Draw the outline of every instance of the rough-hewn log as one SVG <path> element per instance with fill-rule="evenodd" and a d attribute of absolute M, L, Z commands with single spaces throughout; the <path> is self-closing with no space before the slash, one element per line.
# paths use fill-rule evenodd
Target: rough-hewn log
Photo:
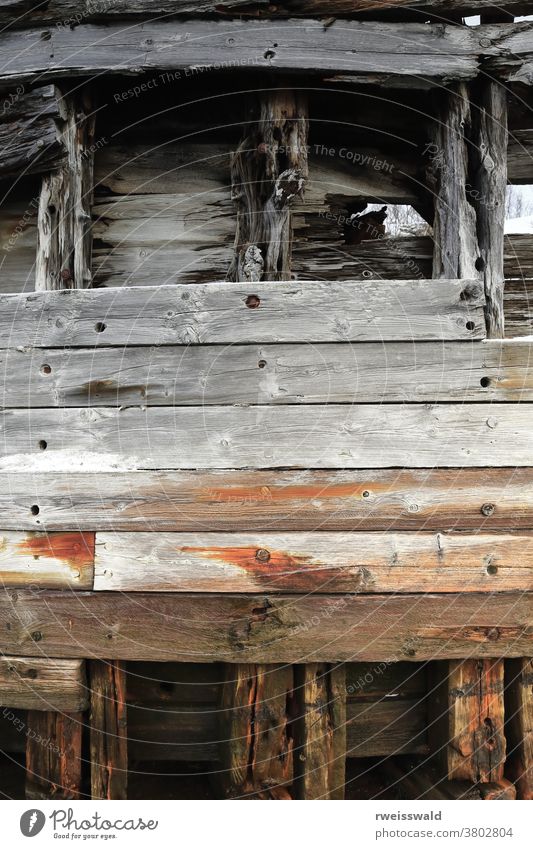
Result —
<path fill-rule="evenodd" d="M 26 91 L 25 85 L 21 84 L 12 90 L 0 94 L 0 178 L 17 177 L 38 173 L 45 173 L 61 165 L 66 153 L 59 129 L 61 118 L 56 88 L 51 85 Z"/>
<path fill-rule="evenodd" d="M 121 800 L 127 798 L 127 769 L 128 771 L 126 680 L 125 665 L 117 661 L 94 660 L 90 662 L 91 708 L 89 723 L 90 727 L 91 797 L 95 799 Z"/>
<path fill-rule="evenodd" d="M 482 784 L 477 784 L 467 781 L 442 779 L 437 770 L 416 762 L 400 763 L 396 760 L 387 760 L 380 771 L 388 785 L 394 792 L 398 792 L 401 798 L 413 800 L 418 799 L 427 801 L 432 800 L 511 800 L 517 797 L 514 785 L 504 779 L 500 781 Z"/>
<path fill-rule="evenodd" d="M 472 157 L 473 190 L 472 195 L 477 221 L 477 235 L 480 253 L 479 267 L 483 274 L 486 300 L 485 312 L 488 338 L 500 338 L 504 337 L 504 304 L 503 300 L 504 278 L 504 233 L 507 180 L 507 147 L 508 137 L 507 114 L 507 87 L 500 83 L 483 78 L 473 90 L 472 116 L 474 132 L 473 136 Z"/>
<path fill-rule="evenodd" d="M 346 694 L 345 671 L 343 664 L 332 665 L 319 663 L 309 663 L 295 667 L 295 737 L 294 741 L 295 763 L 295 796 L 300 799 L 344 799 L 346 750 Z"/>
<path fill-rule="evenodd" d="M 327 28 L 319 20 L 269 21 L 188 21 L 174 23 L 170 31 L 165 21 L 134 23 L 126 28 L 118 23 L 102 26 L 84 23 L 74 27 L 52 27 L 43 34 L 42 27 L 18 32 L 10 31 L 0 37 L 4 65 L 0 81 L 2 85 L 37 75 L 43 80 L 68 76 L 91 76 L 106 72 L 129 74 L 146 71 L 175 73 L 193 68 L 247 67 L 283 71 L 299 70 L 319 74 L 341 73 L 359 81 L 373 82 L 395 78 L 416 85 L 418 77 L 425 81 L 444 77 L 448 80 L 467 80 L 478 76 L 481 57 L 491 58 L 501 74 L 529 82 L 531 54 L 531 23 L 497 24 L 473 28 L 439 24 L 336 21 Z M 125 89 L 116 92 L 119 101 L 123 95 Z M 409 47 L 399 51 L 398 44 L 405 44 Z"/>
<path fill-rule="evenodd" d="M 516 785 L 518 799 L 533 800 L 533 661 L 530 657 L 510 661 L 506 662 L 506 687 L 505 691 L 506 707 L 506 731 L 508 742 L 508 773 Z"/>
<path fill-rule="evenodd" d="M 533 401 L 533 343 L 495 340 L 481 343 L 406 343 L 316 344 L 221 346 L 172 346 L 147 350 L 143 347 L 88 349 L 12 349 L 0 352 L 0 375 L 4 407 L 92 407 L 140 404 L 148 406 L 178 406 L 248 404 L 278 404 L 362 403 L 480 401 Z"/>
<path fill-rule="evenodd" d="M 245 469 L 306 468 L 345 469 L 446 466 L 487 467 L 530 466 L 533 447 L 530 405 L 494 403 L 490 404 L 315 405 L 311 407 L 283 406 L 140 408 L 119 408 L 8 410 L 3 415 L 4 437 L 0 450 L 0 469 L 7 471 L 43 471 L 56 472 L 167 469 Z M 45 452 L 38 444 L 46 441 Z"/>
<path fill-rule="evenodd" d="M 0 596 L 0 650 L 11 655 L 62 657 L 104 657 L 112 653 L 115 658 L 130 660 L 263 663 L 329 662 L 353 660 L 419 660 L 449 657 L 521 657 L 533 654 L 533 609 L 529 593 L 362 596 L 240 595 L 211 594 L 73 593 L 16 590 Z"/>
<path fill-rule="evenodd" d="M 34 800 L 49 799 L 79 799 L 81 791 L 82 771 L 82 743 L 83 715 L 79 713 L 60 713 L 44 711 L 29 711 L 27 716 L 26 779 L 26 798 Z"/>
<path fill-rule="evenodd" d="M 95 117 L 85 91 L 72 95 L 58 96 L 61 113 L 61 140 L 67 154 L 63 166 L 44 177 L 40 196 L 37 229 L 36 290 L 81 289 L 88 287 L 91 282 L 91 238 L 90 234 L 93 179 L 93 148 Z"/>
<path fill-rule="evenodd" d="M 19 587 L 28 586 L 52 589 L 91 589 L 93 584 L 94 562 L 94 534 L 89 532 L 82 533 L 70 532 L 54 534 L 11 531 L 0 533 L 0 584 L 5 587 Z M 29 512 L 37 518 L 39 514 L 38 505 L 32 504 Z"/>
<path fill-rule="evenodd" d="M 475 783 L 501 781 L 505 762 L 506 744 L 504 733 L 504 667 L 502 659 L 474 659 L 446 664 L 438 664 L 435 673 L 435 691 L 430 701 L 434 715 L 434 724 L 444 732 L 440 737 L 430 732 L 429 739 L 433 741 L 434 750 L 441 761 L 446 778 L 471 781 Z"/>
<path fill-rule="evenodd" d="M 243 798 L 284 799 L 290 798 L 287 788 L 293 782 L 293 741 L 289 732 L 289 706 L 293 685 L 293 669 L 289 666 L 279 667 L 267 664 L 226 664 L 226 679 L 221 687 L 219 756 L 222 766 L 217 778 L 225 798 Z"/>
<path fill-rule="evenodd" d="M 63 712 L 82 711 L 88 706 L 88 695 L 84 661 L 40 658 L 9 657 L 3 656 L 0 660 L 0 704 L 15 708 Z"/>
<path fill-rule="evenodd" d="M 250 124 L 232 159 L 232 196 L 237 205 L 237 227 L 235 239 L 235 255 L 228 274 L 228 279 L 252 282 L 260 280 L 289 280 L 291 276 L 291 243 L 292 239 L 291 206 L 295 199 L 302 196 L 308 175 L 307 149 L 308 133 L 307 105 L 304 95 L 288 90 L 273 90 L 259 97 L 259 118 Z"/>
<path fill-rule="evenodd" d="M 486 534 L 418 533 L 338 533 L 314 531 L 284 535 L 212 534 L 100 533 L 96 538 L 95 590 L 162 592 L 274 592 L 278 591 L 328 593 L 358 592 L 362 593 L 461 592 L 528 590 L 533 588 L 533 533 Z"/>

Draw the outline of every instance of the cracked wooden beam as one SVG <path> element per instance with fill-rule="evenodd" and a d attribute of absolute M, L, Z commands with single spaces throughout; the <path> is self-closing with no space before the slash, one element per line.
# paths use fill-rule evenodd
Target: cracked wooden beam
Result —
<path fill-rule="evenodd" d="M 89 719 L 91 778 L 91 799 L 123 800 L 127 798 L 128 759 L 126 684 L 125 664 L 118 661 L 92 660 L 89 665 L 91 693 L 90 698 L 90 715 Z"/>

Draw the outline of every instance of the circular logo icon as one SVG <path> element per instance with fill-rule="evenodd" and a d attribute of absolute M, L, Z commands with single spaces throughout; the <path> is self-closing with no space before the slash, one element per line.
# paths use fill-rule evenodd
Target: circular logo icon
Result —
<path fill-rule="evenodd" d="M 45 813 L 37 809 L 30 809 L 22 814 L 20 821 L 20 829 L 23 835 L 27 837 L 33 837 L 40 833 L 44 826 L 46 821 Z"/>

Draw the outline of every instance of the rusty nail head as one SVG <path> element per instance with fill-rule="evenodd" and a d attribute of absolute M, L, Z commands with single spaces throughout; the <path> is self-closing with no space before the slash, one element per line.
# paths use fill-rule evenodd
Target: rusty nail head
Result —
<path fill-rule="evenodd" d="M 256 551 L 256 559 L 260 562 L 268 562 L 270 559 L 270 554 L 268 550 L 261 548 Z"/>
<path fill-rule="evenodd" d="M 485 516 L 491 516 L 494 514 L 495 510 L 495 505 L 491 503 L 485 503 L 481 508 L 481 513 Z"/>
<path fill-rule="evenodd" d="M 62 279 L 66 281 L 72 279 L 72 275 L 70 270 L 66 268 L 62 269 L 60 275 Z"/>

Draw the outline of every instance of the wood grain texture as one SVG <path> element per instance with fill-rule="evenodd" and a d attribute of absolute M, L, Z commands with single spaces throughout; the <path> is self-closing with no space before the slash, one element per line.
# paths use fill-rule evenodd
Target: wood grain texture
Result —
<path fill-rule="evenodd" d="M 7 471 L 103 471 L 144 469 L 303 468 L 372 468 L 445 466 L 490 467 L 530 466 L 533 449 L 530 406 L 495 403 L 451 405 L 316 405 L 307 409 L 300 407 L 245 407 L 119 408 L 12 410 L 3 412 L 3 441 L 0 451 L 0 469 Z"/>
<path fill-rule="evenodd" d="M 0 352 L 0 377 L 5 407 L 88 407 L 129 405 L 174 406 L 249 404 L 288 404 L 481 401 L 533 401 L 533 342 L 491 340 L 479 343 L 332 343 L 328 344 L 172 346 L 148 349 L 141 347 L 86 349 L 12 349 Z"/>
<path fill-rule="evenodd" d="M 90 721 L 91 799 L 123 800 L 127 798 L 128 758 L 126 684 L 125 664 L 119 662 L 92 660 L 90 663 L 91 701 Z"/>
<path fill-rule="evenodd" d="M 353 660 L 419 660 L 439 658 L 529 656 L 533 651 L 533 610 L 530 593 L 363 596 L 354 595 L 341 597 L 284 595 L 255 595 L 84 593 L 70 593 L 7 591 L 0 598 L 0 650 L 11 655 L 62 657 L 103 657 L 112 654 L 114 658 L 130 660 L 260 663 L 330 662 Z"/>
<path fill-rule="evenodd" d="M 295 795 L 297 799 L 308 800 L 312 799 L 339 800 L 344 798 L 345 768 L 347 745 L 346 691 L 344 666 L 315 663 L 310 663 L 295 667 L 295 687 L 294 696 L 296 704 L 295 737 Z"/>
<path fill-rule="evenodd" d="M 2 179 L 30 174 L 43 173 L 61 165 L 66 153 L 58 126 L 58 122 L 61 116 L 54 86 L 50 85 L 27 91 L 23 85 L 0 96 L 0 104 L 2 108 L 0 115 L 0 175 Z"/>
<path fill-rule="evenodd" d="M 508 742 L 508 759 L 507 768 L 509 776 L 514 781 L 519 799 L 528 800 L 533 800 L 533 660 L 529 657 L 514 659 L 506 663 L 505 694 L 506 716 L 506 731 Z"/>
<path fill-rule="evenodd" d="M 267 664 L 227 664 L 220 695 L 219 734 L 219 757 L 222 769 L 216 777 L 224 798 L 290 799 L 287 787 L 293 780 L 293 741 L 289 729 L 289 700 L 294 685 L 292 668 L 288 666 L 278 667 Z"/>
<path fill-rule="evenodd" d="M 296 282 L 213 283 L 190 286 L 137 287 L 129 289 L 43 292 L 29 294 L 0 296 L 0 337 L 3 347 L 26 345 L 41 347 L 131 345 L 151 345 L 254 342 L 292 342 L 477 339 L 484 337 L 483 309 L 484 295 L 479 283 L 463 280 L 362 281 L 348 283 Z"/>
<path fill-rule="evenodd" d="M 532 468 L 472 469 L 452 469 L 329 471 L 278 471 L 100 472 L 93 474 L 70 472 L 4 473 L 5 486 L 0 493 L 0 527 L 5 529 L 61 531 L 79 529 L 165 532 L 268 531 L 438 530 L 461 529 L 490 531 L 533 528 L 533 472 Z M 30 508 L 35 503 L 39 508 L 39 515 L 34 517 Z"/>
<path fill-rule="evenodd" d="M 79 799 L 81 794 L 82 776 L 82 743 L 83 715 L 79 713 L 63 713 L 36 711 L 29 711 L 27 717 L 26 778 L 26 798 L 33 800 L 55 799 L 53 800 Z"/>
<path fill-rule="evenodd" d="M 403 754 L 428 754 L 429 750 L 427 739 L 427 720 L 424 697 L 413 699 L 388 698 L 375 702 L 347 703 L 347 735 L 349 746 L 347 753 L 348 758 L 387 757 Z"/>
<path fill-rule="evenodd" d="M 0 657 L 0 703 L 5 706 L 30 710 L 69 712 L 83 711 L 88 705 L 88 693 L 85 670 L 85 662 L 81 660 L 58 660 L 42 658 L 7 657 Z"/>
<path fill-rule="evenodd" d="M 387 593 L 433 592 L 533 591 L 533 533 L 471 534 L 435 533 L 314 533 L 251 536 L 244 534 L 157 534 L 149 533 L 97 534 L 94 590 L 98 591 L 181 592 L 242 592 Z"/>
<path fill-rule="evenodd" d="M 57 589 L 91 589 L 93 584 L 94 564 L 94 534 L 89 532 L 80 533 L 70 532 L 53 534 L 10 531 L 12 532 L 0 532 L 0 583 L 5 587 L 27 587 Z"/>
<path fill-rule="evenodd" d="M 513 53 L 513 67 L 527 63 L 531 55 L 530 28 L 527 24 L 504 24 L 485 26 L 476 29 L 425 23 L 387 24 L 380 22 L 337 22 L 325 29 L 321 21 L 310 20 L 273 22 L 269 21 L 189 21 L 175 23 L 170 31 L 164 21 L 134 23 L 126 28 L 117 22 L 104 27 L 85 23 L 75 27 L 50 28 L 42 39 L 42 28 L 6 32 L 0 39 L 5 64 L 1 79 L 3 85 L 38 74 L 43 82 L 61 76 L 90 76 L 108 72 L 128 74 L 134 72 L 241 66 L 280 71 L 303 70 L 310 72 L 351 74 L 362 80 L 394 76 L 404 79 L 422 77 L 433 79 L 444 76 L 449 80 L 473 79 L 479 71 L 479 56 L 502 57 L 501 72 L 509 68 L 509 50 Z M 480 37 L 487 40 L 480 46 Z"/>

